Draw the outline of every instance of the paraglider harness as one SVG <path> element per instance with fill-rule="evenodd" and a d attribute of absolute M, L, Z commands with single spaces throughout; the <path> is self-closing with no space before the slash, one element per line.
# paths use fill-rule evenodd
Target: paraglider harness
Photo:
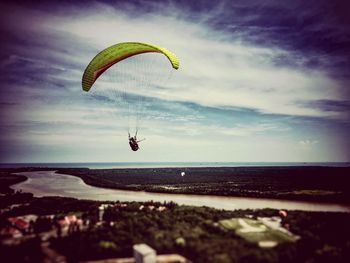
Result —
<path fill-rule="evenodd" d="M 139 140 L 138 142 L 137 137 L 137 130 L 135 134 L 132 138 L 130 135 L 130 133 L 128 133 L 129 139 L 129 144 L 131 148 L 133 151 L 137 151 L 139 148 L 139 147 L 138 143 L 146 139 Z"/>

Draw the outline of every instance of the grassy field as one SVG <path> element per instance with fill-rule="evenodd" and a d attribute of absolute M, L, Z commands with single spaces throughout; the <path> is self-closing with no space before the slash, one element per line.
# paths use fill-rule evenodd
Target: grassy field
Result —
<path fill-rule="evenodd" d="M 283 228 L 278 228 L 274 229 L 266 225 L 262 222 L 258 220 L 254 219 L 244 218 L 232 218 L 230 219 L 220 220 L 219 224 L 222 228 L 227 230 L 234 231 L 237 235 L 242 237 L 247 241 L 256 244 L 266 244 L 268 241 L 271 246 L 275 246 L 282 243 L 289 242 L 294 242 L 299 238 Z"/>

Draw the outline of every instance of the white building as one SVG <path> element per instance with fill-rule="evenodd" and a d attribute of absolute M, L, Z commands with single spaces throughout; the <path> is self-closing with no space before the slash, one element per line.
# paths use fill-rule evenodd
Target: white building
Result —
<path fill-rule="evenodd" d="M 156 251 L 149 246 L 145 244 L 137 244 L 133 246 L 134 255 L 135 263 L 156 263 L 157 260 Z"/>

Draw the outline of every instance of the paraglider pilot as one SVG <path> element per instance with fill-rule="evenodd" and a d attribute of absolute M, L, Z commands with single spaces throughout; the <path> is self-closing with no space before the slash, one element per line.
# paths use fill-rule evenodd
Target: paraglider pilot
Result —
<path fill-rule="evenodd" d="M 135 136 L 131 137 L 130 134 L 131 133 L 128 133 L 129 137 L 129 144 L 131 148 L 133 151 L 137 151 L 139 148 L 139 147 L 138 143 L 146 139 L 139 140 L 138 142 L 137 137 L 137 130 Z"/>

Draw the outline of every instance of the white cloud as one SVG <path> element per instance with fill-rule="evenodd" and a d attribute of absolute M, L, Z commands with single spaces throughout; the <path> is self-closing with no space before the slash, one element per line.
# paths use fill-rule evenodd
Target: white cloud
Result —
<path fill-rule="evenodd" d="M 317 140 L 313 140 L 305 139 L 307 140 L 302 140 L 298 142 L 299 145 L 303 147 L 308 148 L 312 146 L 313 145 L 318 144 L 318 141 Z"/>
<path fill-rule="evenodd" d="M 204 22 L 222 9 L 222 5 L 208 14 L 196 18 L 196 20 L 190 19 L 180 10 L 170 5 L 159 13 L 150 13 L 136 16 L 132 13 L 125 12 L 104 4 L 96 3 L 93 8 L 77 10 L 74 14 L 68 13 L 47 14 L 36 11 L 20 10 L 18 14 L 23 14 L 15 28 L 27 23 L 31 25 L 29 30 L 48 33 L 69 38 L 76 38 L 87 45 L 85 47 L 67 46 L 61 46 L 67 53 L 56 54 L 64 62 L 69 61 L 83 65 L 88 63 L 95 53 L 86 53 L 87 47 L 95 48 L 96 52 L 113 44 L 126 41 L 137 41 L 154 43 L 166 47 L 176 53 L 180 59 L 180 69 L 173 73 L 172 79 L 166 84 L 168 88 L 161 90 L 150 87 L 140 93 L 147 94 L 152 97 L 198 103 L 205 106 L 222 107 L 229 106 L 249 108 L 265 113 L 336 118 L 346 117 L 344 113 L 319 109 L 305 106 L 304 102 L 322 100 L 342 100 L 343 96 L 340 91 L 340 84 L 320 70 L 306 70 L 302 68 L 293 68 L 274 64 L 274 60 L 280 56 L 290 57 L 296 60 L 304 60 L 301 56 L 296 57 L 288 51 L 273 47 L 262 47 L 246 43 L 240 36 L 211 28 Z M 73 72 L 66 72 L 56 77 L 72 80 Z M 80 79 L 79 72 L 73 76 Z M 57 51 L 51 50 L 52 55 Z M 46 65 L 45 60 L 41 64 Z M 33 16 L 37 18 L 32 20 Z"/>
<path fill-rule="evenodd" d="M 306 107 L 304 103 L 320 100 L 342 100 L 339 83 L 322 71 L 273 64 L 277 57 L 282 56 L 303 61 L 303 57 L 298 57 L 289 51 L 274 47 L 263 47 L 245 42 L 240 33 L 229 33 L 211 28 L 206 22 L 216 15 L 222 7 L 195 19 L 182 14 L 182 10 L 168 8 L 165 13 L 134 14 L 130 11 L 116 9 L 104 4 L 97 4 L 92 8 L 54 13 L 17 9 L 18 23 L 14 23 L 12 30 L 32 35 L 49 34 L 53 39 L 27 50 L 17 44 L 13 54 L 1 66 L 5 68 L 20 59 L 33 65 L 42 81 L 37 86 L 24 83 L 13 88 L 14 97 L 21 96 L 26 107 L 12 108 L 6 111 L 8 124 L 33 123 L 31 127 L 19 133 L 6 134 L 8 140 L 16 140 L 34 145 L 48 146 L 59 149 L 63 159 L 65 152 L 69 153 L 67 160 L 80 161 L 81 153 L 90 161 L 131 161 L 201 161 L 205 160 L 222 161 L 296 161 L 306 159 L 311 156 L 318 160 L 317 152 L 300 157 L 297 148 L 311 148 L 317 144 L 316 140 L 301 140 L 296 144 L 296 138 L 287 134 L 295 132 L 288 124 L 259 113 L 332 118 L 344 118 L 344 113 Z M 81 91 L 80 82 L 84 68 L 98 51 L 113 44 L 125 41 L 137 41 L 154 43 L 163 46 L 176 53 L 180 59 L 180 68 L 162 88 L 151 86 L 141 90 L 133 89 L 134 93 L 144 94 L 162 101 L 162 110 L 150 107 L 144 122 L 144 129 L 141 135 L 147 137 L 141 152 L 134 155 L 129 151 L 125 131 L 127 124 L 125 108 L 119 107 L 117 111 L 100 102 L 87 99 L 90 94 Z M 226 122 L 220 122 L 213 118 L 220 118 L 219 114 L 210 115 L 195 109 L 188 109 L 187 104 L 173 103 L 173 101 L 187 102 L 212 107 L 208 112 L 223 108 L 237 107 L 252 110 L 251 115 L 260 116 L 261 120 L 246 119 L 244 113 L 233 122 L 228 116 Z M 98 89 L 108 84 L 108 79 L 102 77 L 96 84 Z M 60 71 L 43 75 L 40 70 L 51 67 Z M 64 83 L 63 87 L 51 88 L 52 81 Z M 325 159 L 339 158 L 340 154 Z M 51 126 L 41 130 L 41 125 Z M 300 61 L 296 61 L 295 65 L 301 65 Z M 65 68 L 68 63 L 72 68 Z"/>
<path fill-rule="evenodd" d="M 340 88 L 338 83 L 329 77 L 325 72 L 300 68 L 292 68 L 285 66 L 276 66 L 273 61 L 280 55 L 293 56 L 293 54 L 281 49 L 255 46 L 245 43 L 243 39 L 236 39 L 234 35 L 212 29 L 203 23 L 192 21 L 182 16 L 180 9 L 168 10 L 166 15 L 155 13 L 134 17 L 130 14 L 123 13 L 110 7 L 97 5 L 94 12 L 78 14 L 73 17 L 58 17 L 48 20 L 45 24 L 46 30 L 61 32 L 80 38 L 89 46 L 94 46 L 97 51 L 115 43 L 127 41 L 141 41 L 159 44 L 175 52 L 180 59 L 181 63 L 179 71 L 174 73 L 173 77 L 168 84 L 168 89 L 160 91 L 151 87 L 146 91 L 148 95 L 161 98 L 165 96 L 170 99 L 197 103 L 202 105 L 218 107 L 229 106 L 251 108 L 264 113 L 340 118 L 342 113 L 306 107 L 302 102 L 321 100 L 341 100 Z M 87 64 L 94 54 L 86 54 L 81 60 Z"/>

